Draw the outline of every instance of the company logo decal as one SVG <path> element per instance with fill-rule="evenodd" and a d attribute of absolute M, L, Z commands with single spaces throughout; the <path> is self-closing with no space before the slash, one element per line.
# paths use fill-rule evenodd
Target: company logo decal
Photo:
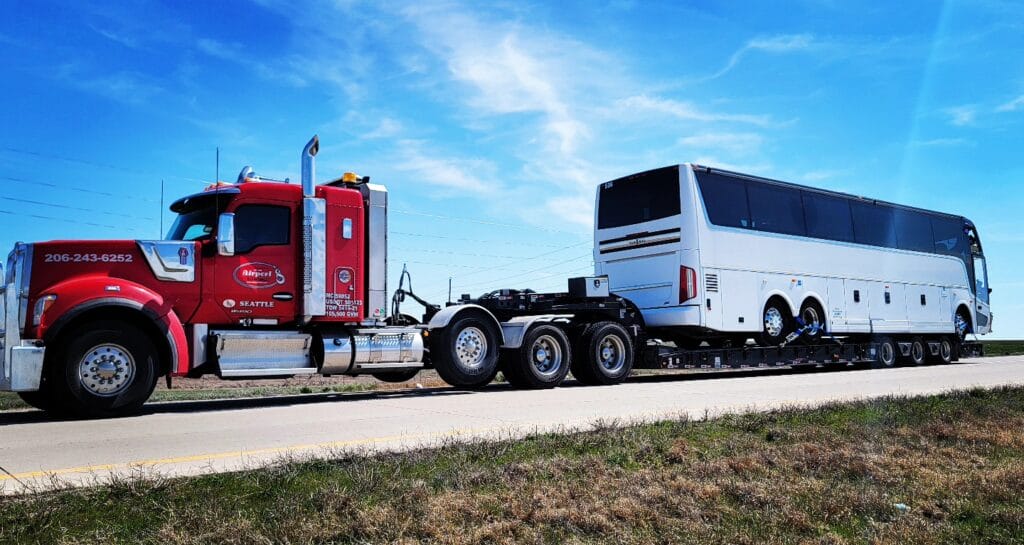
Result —
<path fill-rule="evenodd" d="M 236 268 L 233 274 L 235 281 L 242 286 L 257 289 L 268 288 L 284 284 L 286 280 L 284 275 L 279 268 L 271 264 L 258 262 L 252 262 L 243 264 Z"/>
<path fill-rule="evenodd" d="M 187 265 L 188 263 L 189 251 L 187 247 L 182 247 L 178 249 L 179 265 Z"/>
<path fill-rule="evenodd" d="M 232 299 L 225 299 L 222 303 L 224 307 L 229 309 L 235 307 L 236 305 L 236 301 Z"/>
<path fill-rule="evenodd" d="M 341 283 L 350 283 L 352 275 L 350 269 L 341 269 L 338 274 L 338 278 Z"/>

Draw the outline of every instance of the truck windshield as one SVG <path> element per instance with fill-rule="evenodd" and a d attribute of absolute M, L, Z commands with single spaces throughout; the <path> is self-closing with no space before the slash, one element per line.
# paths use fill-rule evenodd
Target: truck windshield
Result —
<path fill-rule="evenodd" d="M 232 195 L 223 195 L 224 191 L 216 193 L 210 192 L 184 198 L 172 204 L 171 211 L 177 213 L 178 215 L 167 233 L 166 240 L 192 241 L 211 237 L 217 224 L 219 212 L 225 209 Z"/>

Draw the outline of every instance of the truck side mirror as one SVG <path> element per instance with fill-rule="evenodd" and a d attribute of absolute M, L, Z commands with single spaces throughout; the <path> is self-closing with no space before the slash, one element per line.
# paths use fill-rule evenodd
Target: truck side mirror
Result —
<path fill-rule="evenodd" d="M 235 252 L 235 238 L 234 213 L 221 213 L 218 218 L 217 241 L 218 254 L 222 256 L 233 256 Z"/>

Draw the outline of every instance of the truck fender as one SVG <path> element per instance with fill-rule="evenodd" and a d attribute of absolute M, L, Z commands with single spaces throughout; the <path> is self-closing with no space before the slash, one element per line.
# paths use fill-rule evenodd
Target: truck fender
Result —
<path fill-rule="evenodd" d="M 532 315 L 528 316 L 519 316 L 501 324 L 502 333 L 504 338 L 502 348 L 519 348 L 526 333 L 535 323 L 551 323 L 569 325 L 573 315 Z"/>
<path fill-rule="evenodd" d="M 47 340 L 55 339 L 63 329 L 85 313 L 103 308 L 117 307 L 138 312 L 150 320 L 166 343 L 159 349 L 169 357 L 168 370 L 173 375 L 182 375 L 188 371 L 189 363 L 188 343 L 181 320 L 159 294 L 134 282 L 108 277 L 90 277 L 69 280 L 55 285 L 41 292 L 57 295 L 57 299 L 43 316 L 37 333 L 39 338 Z"/>
<path fill-rule="evenodd" d="M 501 325 L 491 312 L 481 306 L 473 304 L 466 304 L 462 305 L 455 305 L 446 307 L 433 316 L 428 324 L 428 330 L 432 331 L 437 329 L 441 329 L 448 326 L 451 321 L 458 315 L 467 312 L 477 313 L 484 316 L 493 323 L 498 334 L 500 343 L 504 345 L 504 333 Z"/>

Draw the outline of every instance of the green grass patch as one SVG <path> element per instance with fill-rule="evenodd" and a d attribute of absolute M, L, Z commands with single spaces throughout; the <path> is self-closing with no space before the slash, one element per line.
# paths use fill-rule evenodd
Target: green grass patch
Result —
<path fill-rule="evenodd" d="M 989 356 L 1024 355 L 1024 340 L 986 340 L 981 342 L 984 348 L 984 355 Z"/>
<path fill-rule="evenodd" d="M 744 543 L 756 544 L 811 543 L 1024 543 L 1024 388 L 1004 388 L 907 399 L 889 399 L 832 405 L 817 409 L 728 416 L 706 421 L 668 421 L 630 427 L 600 426 L 594 431 L 536 435 L 524 439 L 449 445 L 405 453 L 366 455 L 345 452 L 328 461 L 285 462 L 263 470 L 154 481 L 126 480 L 95 488 L 63 490 L 0 500 L 0 542 L 33 543 Z"/>

